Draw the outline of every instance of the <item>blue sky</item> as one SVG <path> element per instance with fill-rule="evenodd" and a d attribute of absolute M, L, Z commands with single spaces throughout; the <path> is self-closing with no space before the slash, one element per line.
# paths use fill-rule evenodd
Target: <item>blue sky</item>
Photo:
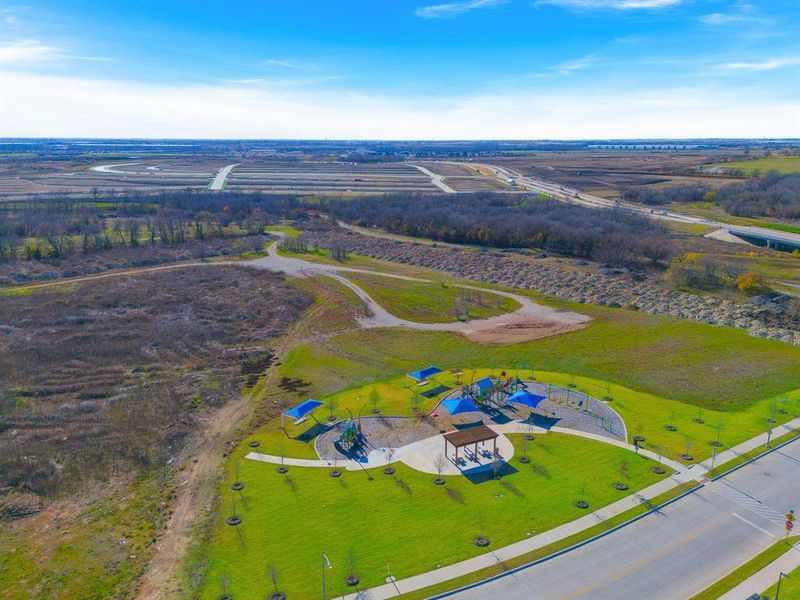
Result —
<path fill-rule="evenodd" d="M 459 0 L 450 2 L 399 0 L 208 2 L 32 0 L 0 5 L 0 135 L 134 137 L 471 139 L 638 137 L 800 137 L 800 11 L 796 0 L 734 2 L 689 0 Z"/>

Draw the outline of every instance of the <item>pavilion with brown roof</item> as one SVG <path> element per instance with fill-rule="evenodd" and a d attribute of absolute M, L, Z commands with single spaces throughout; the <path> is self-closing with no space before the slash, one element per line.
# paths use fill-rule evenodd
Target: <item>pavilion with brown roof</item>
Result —
<path fill-rule="evenodd" d="M 493 456 L 496 456 L 497 450 L 497 439 L 500 435 L 484 424 L 475 426 L 444 434 L 445 450 L 445 456 L 447 456 L 448 446 L 453 445 L 455 449 L 455 463 L 458 467 L 458 448 L 472 445 L 476 446 L 474 451 L 476 458 L 478 453 L 478 444 L 490 440 L 494 442 Z"/>

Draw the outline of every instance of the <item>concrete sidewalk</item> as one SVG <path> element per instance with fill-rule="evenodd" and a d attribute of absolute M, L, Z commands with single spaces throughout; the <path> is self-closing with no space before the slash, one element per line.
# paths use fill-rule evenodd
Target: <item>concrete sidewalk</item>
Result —
<path fill-rule="evenodd" d="M 719 600 L 742 600 L 748 598 L 754 594 L 760 594 L 769 588 L 777 582 L 780 572 L 789 573 L 800 566 L 800 542 L 796 542 L 791 549 L 777 559 L 719 598 Z"/>
<path fill-rule="evenodd" d="M 687 466 L 672 460 L 662 458 L 662 463 L 677 471 L 673 475 L 651 486 L 578 519 L 524 540 L 439 569 L 376 587 L 366 591 L 366 596 L 355 594 L 344 597 L 351 600 L 367 597 L 371 600 L 383 600 L 445 582 L 517 557 L 579 533 L 641 504 L 644 500 L 658 496 L 684 483 L 703 480 L 710 464 L 710 460 L 691 466 Z M 766 432 L 717 455 L 717 464 L 721 464 L 766 443 Z M 564 430 L 560 432 L 585 437 L 632 450 L 633 446 L 621 441 L 584 432 Z M 800 417 L 777 427 L 773 431 L 773 439 L 800 427 Z M 653 459 L 658 458 L 651 452 L 640 448 L 639 452 Z M 515 424 L 507 424 L 506 428 L 509 433 L 516 429 Z M 764 579 L 768 579 L 772 572 L 765 569 Z M 793 566 L 782 562 L 784 570 Z M 768 582 L 759 592 L 773 584 Z M 739 600 L 745 596 L 738 596 L 730 600 Z M 551 431 L 560 431 L 555 426 Z M 800 553 L 791 550 L 791 555 Z M 503 426 L 495 428 L 503 431 Z"/>
<path fill-rule="evenodd" d="M 687 470 L 667 478 L 655 484 L 575 520 L 540 534 L 466 560 L 425 573 L 389 583 L 359 593 L 343 596 L 348 600 L 357 600 L 365 598 L 372 600 L 383 600 L 441 583 L 503 562 L 572 536 L 609 519 L 641 504 L 646 500 L 666 492 L 683 483 L 694 480 Z"/>
<path fill-rule="evenodd" d="M 725 451 L 718 453 L 714 462 L 715 466 L 723 465 L 725 463 L 760 446 L 766 451 L 767 432 L 754 437 Z M 775 425 L 773 429 L 772 438 L 772 442 L 782 435 L 800 429 L 800 418 L 795 418 L 781 425 Z M 710 470 L 711 466 L 711 460 L 710 458 L 697 464 L 701 467 L 703 472 Z"/>

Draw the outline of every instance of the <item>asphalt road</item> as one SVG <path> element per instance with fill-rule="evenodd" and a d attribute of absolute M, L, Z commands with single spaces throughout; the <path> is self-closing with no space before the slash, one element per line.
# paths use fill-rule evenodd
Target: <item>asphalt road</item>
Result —
<path fill-rule="evenodd" d="M 230 173 L 238 164 L 232 164 L 221 168 L 214 178 L 209 186 L 209 189 L 214 190 L 219 190 L 224 189 L 224 185 Z"/>
<path fill-rule="evenodd" d="M 519 187 L 547 194 L 561 201 L 585 206 L 593 208 L 622 208 L 652 218 L 713 227 L 730 231 L 735 234 L 776 241 L 800 247 L 800 234 L 778 231 L 766 228 L 749 226 L 735 226 L 699 217 L 668 211 L 658 208 L 653 209 L 636 204 L 611 200 L 585 193 L 573 188 L 530 177 L 525 177 L 514 171 L 505 167 L 487 164 L 480 165 L 493 171 L 498 179 L 506 180 L 513 179 Z M 472 163 L 453 163 L 468 166 L 476 166 Z"/>
<path fill-rule="evenodd" d="M 683 600 L 701 591 L 784 536 L 783 515 L 791 508 L 800 509 L 800 442 L 795 442 L 684 498 L 664 509 L 595 542 L 520 572 L 454 595 L 458 599 L 539 600 L 585 599 L 598 600 L 642 599 Z"/>

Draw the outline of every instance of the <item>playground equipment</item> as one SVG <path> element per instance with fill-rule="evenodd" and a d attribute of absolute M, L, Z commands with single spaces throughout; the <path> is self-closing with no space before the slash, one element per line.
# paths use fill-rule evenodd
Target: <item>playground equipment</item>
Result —
<path fill-rule="evenodd" d="M 352 419 L 342 422 L 342 431 L 339 437 L 335 440 L 335 444 L 342 448 L 346 453 L 351 453 L 364 444 L 364 437 L 357 424 Z"/>
<path fill-rule="evenodd" d="M 499 378 L 495 380 L 492 376 L 483 378 L 472 384 L 465 389 L 466 394 L 479 406 L 481 407 L 487 404 L 494 404 L 498 406 L 506 403 L 508 397 L 512 396 L 519 391 L 528 391 L 528 385 L 521 379 L 517 375 L 513 376 L 506 376 L 505 372 L 502 372 Z"/>

